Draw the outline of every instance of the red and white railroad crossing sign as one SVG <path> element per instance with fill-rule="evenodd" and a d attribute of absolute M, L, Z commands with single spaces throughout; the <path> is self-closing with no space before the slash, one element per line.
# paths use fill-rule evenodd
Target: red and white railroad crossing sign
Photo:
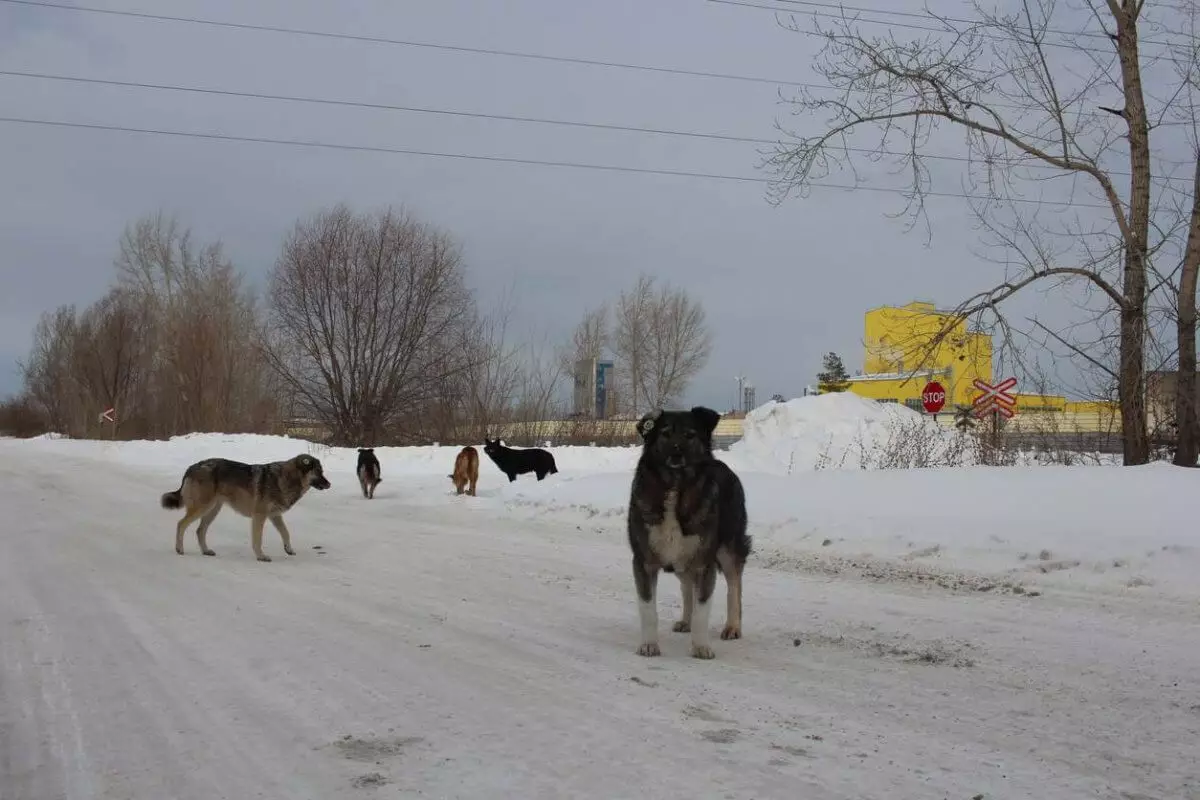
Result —
<path fill-rule="evenodd" d="M 946 394 L 944 387 L 939 382 L 931 380 L 927 383 L 922 392 L 921 398 L 924 410 L 928 413 L 933 414 L 937 414 L 945 406 Z"/>
<path fill-rule="evenodd" d="M 1011 377 L 993 386 L 979 379 L 973 380 L 973 386 L 983 393 L 973 401 L 973 413 L 981 419 L 989 413 L 998 413 L 1008 418 L 1012 418 L 1015 413 L 1016 397 L 1007 391 L 1017 385 L 1016 377 Z"/>

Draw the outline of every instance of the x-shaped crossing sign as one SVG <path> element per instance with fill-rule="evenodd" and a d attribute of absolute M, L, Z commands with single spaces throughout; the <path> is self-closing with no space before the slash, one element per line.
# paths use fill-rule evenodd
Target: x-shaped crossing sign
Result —
<path fill-rule="evenodd" d="M 973 380 L 973 386 L 983 393 L 973 401 L 973 409 L 976 416 L 981 418 L 993 411 L 997 412 L 1008 418 L 1013 418 L 1015 411 L 1016 397 L 1007 391 L 1017 385 L 1016 377 L 1011 377 L 994 386 L 979 379 Z"/>

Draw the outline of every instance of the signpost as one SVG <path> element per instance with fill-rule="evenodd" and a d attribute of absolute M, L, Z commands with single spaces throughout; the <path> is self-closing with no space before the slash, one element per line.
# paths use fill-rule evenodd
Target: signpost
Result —
<path fill-rule="evenodd" d="M 115 420 L 115 407 L 110 407 L 99 414 L 98 422 L 102 427 L 106 422 L 111 424 L 111 438 L 115 440 L 116 425 Z"/>
<path fill-rule="evenodd" d="M 973 400 L 973 413 L 982 420 L 986 415 L 991 414 L 992 418 L 992 448 L 999 450 L 1000 416 L 1011 419 L 1015 413 L 1016 397 L 1007 391 L 1017 386 L 1017 378 L 1010 377 L 993 386 L 979 379 L 973 380 L 973 386 L 983 393 Z"/>
<path fill-rule="evenodd" d="M 938 381 L 929 381 L 924 388 L 922 392 L 921 398 L 924 410 L 928 413 L 935 415 L 942 410 L 945 404 L 946 394 L 944 387 Z"/>

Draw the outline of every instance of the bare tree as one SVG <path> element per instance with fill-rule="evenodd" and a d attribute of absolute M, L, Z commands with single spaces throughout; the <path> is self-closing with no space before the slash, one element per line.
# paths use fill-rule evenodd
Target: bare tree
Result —
<path fill-rule="evenodd" d="M 1042 283 L 1062 295 L 1066 283 L 1088 285 L 1118 317 L 1117 368 L 1125 464 L 1144 464 L 1149 457 L 1144 389 L 1150 263 L 1164 241 L 1152 237 L 1152 154 L 1149 137 L 1170 102 L 1169 96 L 1154 113 L 1147 109 L 1140 25 L 1147 0 L 1083 0 L 1088 20 L 1101 26 L 1103 39 L 1093 30 L 1064 31 L 1054 16 L 1054 0 L 1024 0 L 1015 14 L 993 14 L 978 5 L 972 22 L 928 14 L 939 33 L 918 41 L 900 41 L 894 33 L 876 37 L 862 34 L 855 20 L 844 18 L 827 29 L 815 26 L 824 43 L 816 68 L 836 91 L 835 97 L 804 91 L 794 101 L 798 113 L 828 115 L 824 131 L 812 137 L 791 132 L 794 141 L 780 146 L 766 163 L 777 174 L 772 197 L 777 202 L 845 164 L 853 167 L 858 152 L 876 160 L 891 159 L 910 173 L 907 212 L 913 221 L 924 217 L 924 203 L 932 190 L 931 152 L 948 142 L 937 135 L 948 129 L 961 133 L 971 207 L 1006 264 L 1017 266 L 1002 282 L 962 302 L 955 311 L 956 321 L 986 313 L 1000 315 L 999 305 L 1027 287 Z M 1093 188 L 1070 217 L 1030 202 L 1029 191 L 1056 176 L 1068 178 L 1071 193 Z M 1126 174 L 1113 169 L 1113 144 L 1127 142 Z M 856 134 L 874 135 L 867 148 L 857 144 Z"/>
<path fill-rule="evenodd" d="M 1180 264 L 1175 307 L 1176 339 L 1178 362 L 1175 407 L 1177 435 L 1174 463 L 1180 466 L 1195 467 L 1200 456 L 1200 419 L 1197 414 L 1197 403 L 1200 398 L 1200 386 L 1197 381 L 1197 356 L 1196 337 L 1197 315 L 1197 280 L 1200 273 L 1200 108 L 1200 9 L 1193 3 L 1189 8 L 1188 23 L 1184 28 L 1189 48 L 1176 51 L 1174 64 L 1183 89 L 1175 103 L 1176 116 L 1187 132 L 1194 162 L 1190 203 L 1183 202 L 1179 217 L 1186 221 L 1186 236 Z"/>
<path fill-rule="evenodd" d="M 585 312 L 572 333 L 571 340 L 563 350 L 560 358 L 562 370 L 568 374 L 574 374 L 580 361 L 602 358 L 610 340 L 610 332 L 609 325 L 610 311 L 607 304 L 602 304 Z"/>
<path fill-rule="evenodd" d="M 515 312 L 515 302 L 512 293 L 506 293 L 491 313 L 485 315 L 477 313 L 462 330 L 462 351 L 465 355 L 464 370 L 454 377 L 458 387 L 458 403 L 446 407 L 457 407 L 459 414 L 458 428 L 465 428 L 460 436 L 475 442 L 490 434 L 495 426 L 509 418 L 518 395 L 522 378 L 521 347 L 512 341 L 512 322 Z"/>
<path fill-rule="evenodd" d="M 42 412 L 51 428 L 57 432 L 70 435 L 76 432 L 78 419 L 77 410 L 77 389 L 72 372 L 77 326 L 76 311 L 73 306 L 61 306 L 54 311 L 43 313 L 33 332 L 33 340 L 28 358 L 20 364 L 26 394 L 34 405 Z"/>
<path fill-rule="evenodd" d="M 649 358 L 650 329 L 653 301 L 653 279 L 642 274 L 632 289 L 621 293 L 616 303 L 614 327 L 612 333 L 612 348 L 621 365 L 618 374 L 618 394 L 623 412 L 635 415 L 650 407 L 646 399 L 645 382 L 646 364 Z"/>
<path fill-rule="evenodd" d="M 296 224 L 270 277 L 270 335 L 264 352 L 279 375 L 312 415 L 329 426 L 337 443 L 376 443 L 384 434 L 399 442 L 416 435 L 416 418 L 453 376 L 462 374 L 468 360 L 462 350 L 462 325 L 472 317 L 473 303 L 466 285 L 459 250 L 446 234 L 389 209 L 374 215 L 357 215 L 342 205 Z"/>
<path fill-rule="evenodd" d="M 150 361 L 153 321 L 148 309 L 133 295 L 115 288 L 79 314 L 73 307 L 65 306 L 43 317 L 35 331 L 30 357 L 23 365 L 26 393 L 56 430 L 77 437 L 92 435 L 100 429 L 99 415 L 108 408 L 116 408 L 117 425 L 133 424 L 135 430 L 143 430 L 144 392 Z"/>
<path fill-rule="evenodd" d="M 617 303 L 613 348 L 621 362 L 621 396 L 629 398 L 628 412 L 635 414 L 650 408 L 663 407 L 679 399 L 692 379 L 704 366 L 710 356 L 712 342 L 703 306 L 689 296 L 685 290 L 666 286 L 656 289 L 653 278 L 642 275 L 630 292 L 622 292 Z"/>
<path fill-rule="evenodd" d="M 115 409 L 115 425 L 120 425 L 125 417 L 134 417 L 139 410 L 137 406 L 139 390 L 144 383 L 148 369 L 153 320 L 148 308 L 135 296 L 117 288 L 109 291 L 101 300 L 83 312 L 77 323 L 73 372 L 97 414 L 109 408 Z"/>
<path fill-rule="evenodd" d="M 115 264 L 121 290 L 138 297 L 154 317 L 155 332 L 153 398 L 147 398 L 158 434 L 205 430 L 232 432 L 264 429 L 273 413 L 277 390 L 263 360 L 258 340 L 259 312 L 254 296 L 217 241 L 197 246 L 190 231 L 181 227 L 177 220 L 160 214 L 141 218 L 124 230 Z"/>

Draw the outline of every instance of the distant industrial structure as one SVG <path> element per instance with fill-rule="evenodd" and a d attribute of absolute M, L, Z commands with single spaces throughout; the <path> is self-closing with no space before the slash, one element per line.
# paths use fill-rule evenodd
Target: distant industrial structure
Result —
<path fill-rule="evenodd" d="M 609 419 L 616 414 L 617 391 L 615 385 L 614 361 L 590 358 L 577 361 L 573 378 L 574 382 L 573 416 L 597 419 Z"/>

